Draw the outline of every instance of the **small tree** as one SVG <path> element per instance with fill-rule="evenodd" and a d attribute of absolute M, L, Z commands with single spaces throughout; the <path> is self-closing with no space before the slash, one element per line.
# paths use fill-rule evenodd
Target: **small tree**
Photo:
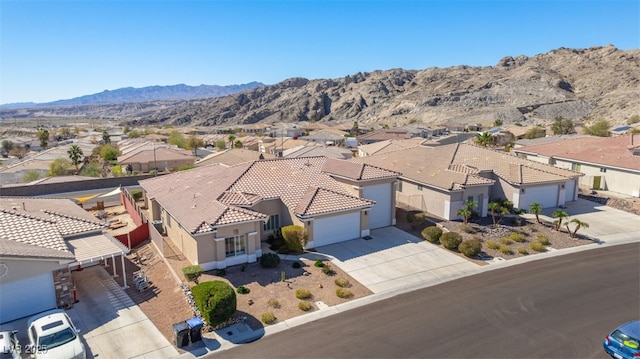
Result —
<path fill-rule="evenodd" d="M 187 141 L 187 149 L 189 149 L 193 151 L 195 156 L 197 156 L 197 149 L 201 147 L 204 147 L 204 140 L 196 136 L 190 136 Z"/>
<path fill-rule="evenodd" d="M 494 139 L 489 132 L 483 132 L 477 134 L 475 140 L 477 144 L 486 147 L 494 143 Z"/>
<path fill-rule="evenodd" d="M 177 130 L 172 130 L 169 136 L 168 143 L 184 149 L 186 146 L 186 141 L 183 135 Z"/>
<path fill-rule="evenodd" d="M 236 136 L 232 134 L 228 136 L 229 146 L 231 148 L 233 147 L 235 139 L 236 139 Z"/>
<path fill-rule="evenodd" d="M 78 165 L 83 155 L 83 151 L 82 150 L 79 146 L 74 144 L 69 148 L 67 152 L 72 163 L 75 167 L 77 169 L 78 169 Z"/>
<path fill-rule="evenodd" d="M 216 141 L 216 148 L 219 150 L 224 150 L 226 148 L 226 144 L 224 140 L 220 140 Z"/>
<path fill-rule="evenodd" d="M 562 223 L 563 219 L 569 217 L 569 214 L 565 211 L 561 210 L 557 210 L 553 212 L 552 216 L 558 220 L 554 221 L 555 226 L 554 229 L 558 231 L 560 230 Z"/>
<path fill-rule="evenodd" d="M 536 218 L 537 223 L 540 224 L 541 222 L 539 218 L 539 215 L 542 211 L 542 207 L 541 203 L 536 202 L 532 202 L 534 203 L 531 203 L 529 209 L 530 213 L 534 214 Z"/>
<path fill-rule="evenodd" d="M 102 134 L 102 139 L 105 144 L 107 144 L 111 143 L 110 138 L 110 136 L 108 132 L 107 131 L 103 131 Z"/>
<path fill-rule="evenodd" d="M 494 127 L 502 126 L 503 124 L 503 120 L 499 119 L 495 119 L 493 123 L 494 125 Z"/>
<path fill-rule="evenodd" d="M 100 148 L 99 153 L 103 160 L 108 161 L 112 161 L 116 160 L 119 152 L 117 148 L 113 145 L 111 144 L 106 144 L 101 147 Z"/>
<path fill-rule="evenodd" d="M 477 203 L 471 200 L 466 202 L 465 203 L 457 212 L 457 215 L 461 216 L 463 219 L 463 224 L 467 224 L 470 217 L 473 213 L 473 208 L 477 207 Z"/>
<path fill-rule="evenodd" d="M 35 181 L 39 179 L 40 178 L 40 174 L 37 170 L 31 169 L 32 170 L 27 170 L 22 177 L 22 182 L 27 183 Z"/>
<path fill-rule="evenodd" d="M 84 165 L 80 173 L 82 176 L 95 177 L 100 177 L 101 175 L 101 170 L 99 166 L 96 162 L 91 162 L 85 165 Z"/>
<path fill-rule="evenodd" d="M 601 119 L 598 120 L 591 126 L 584 127 L 583 132 L 589 135 L 601 137 L 609 137 L 611 134 L 610 128 L 610 124 L 607 120 Z"/>
<path fill-rule="evenodd" d="M 3 140 L 1 144 L 3 152 L 3 154 L 9 154 L 14 147 L 14 143 L 12 141 L 8 140 Z"/>
<path fill-rule="evenodd" d="M 574 125 L 572 120 L 570 119 L 565 119 L 560 116 L 559 116 L 555 118 L 551 128 L 554 135 L 571 134 L 575 133 Z"/>
<path fill-rule="evenodd" d="M 49 166 L 49 172 L 47 175 L 48 177 L 61 176 L 67 175 L 67 170 L 71 167 L 71 163 L 68 159 L 64 158 L 56 158 Z"/>
<path fill-rule="evenodd" d="M 45 128 L 40 128 L 37 132 L 37 136 L 40 141 L 40 146 L 43 148 L 47 148 L 49 138 L 49 134 L 48 130 L 44 129 Z"/>
<path fill-rule="evenodd" d="M 286 246 L 288 250 L 296 252 L 302 251 L 306 245 L 308 240 L 308 233 L 303 227 L 295 225 L 290 225 L 282 227 L 281 232 Z"/>
<path fill-rule="evenodd" d="M 538 138 L 545 137 L 546 133 L 543 127 L 539 126 L 535 126 L 527 131 L 524 135 L 523 137 L 526 139 L 533 139 Z"/>
<path fill-rule="evenodd" d="M 577 233 L 580 228 L 589 228 L 589 224 L 578 219 L 574 218 L 570 222 L 565 224 L 565 226 L 567 229 L 569 233 L 571 238 L 576 238 Z M 569 227 L 569 223 L 573 223 L 577 226 L 575 228 L 572 232 Z"/>
<path fill-rule="evenodd" d="M 232 286 L 223 281 L 211 281 L 198 284 L 191 289 L 197 306 L 204 320 L 208 325 L 215 326 L 223 323 L 232 317 L 235 313 L 237 309 L 237 299 L 236 294 Z"/>
<path fill-rule="evenodd" d="M 497 226 L 496 217 L 496 213 L 499 213 L 502 207 L 499 202 L 489 202 L 487 208 L 489 209 L 492 219 L 494 228 L 495 227 Z"/>
<path fill-rule="evenodd" d="M 234 143 L 234 148 L 243 148 L 243 144 L 240 140 L 236 140 Z"/>
<path fill-rule="evenodd" d="M 184 267 L 182 269 L 184 275 L 187 280 L 195 283 L 198 284 L 199 277 L 203 274 L 204 271 L 202 267 L 198 265 L 192 265 Z"/>

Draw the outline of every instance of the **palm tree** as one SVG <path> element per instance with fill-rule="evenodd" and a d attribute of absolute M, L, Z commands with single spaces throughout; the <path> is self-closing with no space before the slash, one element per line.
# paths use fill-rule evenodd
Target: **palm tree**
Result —
<path fill-rule="evenodd" d="M 81 157 L 83 156 L 83 152 L 81 148 L 77 145 L 74 144 L 69 148 L 67 152 L 72 163 L 75 167 L 77 171 L 78 165 L 80 162 Z"/>
<path fill-rule="evenodd" d="M 230 148 L 233 148 L 234 144 L 234 140 L 237 138 L 232 134 L 228 136 L 228 140 L 230 144 Z"/>
<path fill-rule="evenodd" d="M 496 222 L 496 218 L 495 216 L 496 212 L 499 212 L 502 207 L 499 202 L 491 202 L 490 204 L 489 202 L 487 207 L 490 211 L 492 217 L 493 225 L 495 228 L 497 224 Z"/>
<path fill-rule="evenodd" d="M 468 223 L 468 220 L 472 213 L 472 211 L 468 208 L 465 206 L 464 206 L 457 211 L 457 215 L 463 217 L 463 223 L 466 224 Z"/>
<path fill-rule="evenodd" d="M 553 212 L 552 216 L 558 220 L 554 221 L 555 226 L 554 229 L 558 231 L 560 230 L 562 223 L 563 219 L 569 217 L 569 214 L 565 211 L 564 211 L 560 209 Z"/>
<path fill-rule="evenodd" d="M 531 213 L 535 215 L 537 223 L 540 224 L 541 222 L 539 218 L 539 215 L 542 211 L 542 207 L 541 203 L 535 202 L 534 202 L 530 204 L 530 209 L 529 207 L 530 213 Z"/>
<path fill-rule="evenodd" d="M 105 144 L 111 143 L 110 142 L 110 136 L 108 132 L 107 131 L 103 131 L 102 134 L 102 139 Z"/>
<path fill-rule="evenodd" d="M 476 138 L 476 143 L 482 146 L 486 147 L 491 144 L 493 143 L 493 138 L 487 131 L 481 133 L 477 133 Z"/>
<path fill-rule="evenodd" d="M 571 238 L 576 238 L 577 231 L 581 228 L 589 228 L 589 227 L 588 223 L 582 221 L 576 218 L 575 218 L 570 221 L 570 222 L 565 224 L 566 227 L 569 233 Z M 574 223 L 576 226 L 573 232 L 569 229 L 569 223 Z"/>

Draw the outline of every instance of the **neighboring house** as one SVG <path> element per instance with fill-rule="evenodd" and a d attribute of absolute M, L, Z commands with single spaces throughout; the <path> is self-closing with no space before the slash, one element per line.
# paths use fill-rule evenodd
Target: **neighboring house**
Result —
<path fill-rule="evenodd" d="M 69 308 L 73 303 L 73 285 L 70 275 L 70 269 L 97 263 L 103 260 L 128 253 L 128 249 L 103 231 L 105 226 L 89 213 L 85 211 L 69 199 L 55 199 L 8 197 L 0 197 L 0 266 L 0 324 L 55 308 Z"/>
<path fill-rule="evenodd" d="M 400 207 L 423 210 L 438 217 L 450 220 L 461 218 L 456 214 L 466 201 L 471 200 L 477 203 L 475 211 L 483 217 L 487 215 L 488 203 L 498 199 L 507 199 L 513 202 L 514 207 L 528 210 L 531 203 L 539 201 L 545 209 L 564 205 L 566 201 L 574 201 L 577 197 L 577 183 L 578 173 L 523 159 L 507 153 L 467 144 L 452 144 L 432 147 L 418 146 L 352 160 L 369 164 L 402 173 L 397 190 L 397 202 Z"/>
<path fill-rule="evenodd" d="M 343 131 L 335 129 L 325 129 L 312 132 L 307 136 L 302 136 L 300 139 L 328 146 L 339 146 L 343 143 L 345 139 L 348 134 L 348 132 Z"/>
<path fill-rule="evenodd" d="M 541 144 L 545 144 L 564 141 L 572 139 L 585 137 L 589 137 L 588 135 L 576 134 L 571 134 L 567 135 L 555 135 L 544 137 L 532 139 L 518 139 L 516 140 L 514 148 L 537 145 Z"/>
<path fill-rule="evenodd" d="M 308 234 L 307 248 L 313 248 L 369 235 L 370 230 L 395 224 L 395 197 L 394 184 L 399 176 L 396 172 L 369 165 L 322 157 L 263 160 L 230 166 L 216 164 L 141 181 L 146 205 L 153 221 L 160 221 L 168 237 L 191 263 L 200 265 L 206 270 L 254 261 L 262 255 L 261 243 L 281 227 L 293 224 L 303 226 Z"/>
<path fill-rule="evenodd" d="M 323 156 L 330 158 L 342 159 L 346 160 L 353 157 L 353 152 L 348 149 L 340 147 L 318 145 L 312 144 L 306 144 L 308 145 L 303 145 L 290 149 L 284 151 L 283 156 L 285 158 L 315 157 Z"/>
<path fill-rule="evenodd" d="M 405 129 L 399 129 L 382 129 L 373 131 L 360 136 L 358 136 L 358 141 L 363 145 L 389 140 L 396 140 L 409 139 L 413 136 Z"/>
<path fill-rule="evenodd" d="M 267 143 L 263 141 L 261 148 L 261 152 L 268 154 L 274 155 L 277 157 L 282 157 L 284 151 L 290 149 L 294 148 L 299 146 L 308 144 L 308 141 L 304 140 L 291 138 L 287 137 L 281 137 Z"/>
<path fill-rule="evenodd" d="M 244 132 L 248 134 L 255 135 L 260 135 L 264 134 L 269 126 L 267 124 L 261 123 L 254 123 L 256 124 L 251 124 L 245 125 L 241 127 Z"/>
<path fill-rule="evenodd" d="M 176 150 L 164 147 L 152 148 L 146 148 L 132 152 L 126 155 L 118 156 L 118 162 L 120 166 L 131 166 L 131 170 L 135 172 L 141 172 L 145 173 L 155 169 L 159 171 L 175 171 L 182 167 L 195 164 L 196 157 L 190 151 L 182 150 Z"/>
<path fill-rule="evenodd" d="M 252 161 L 275 158 L 275 156 L 271 154 L 263 154 L 263 153 L 246 149 L 236 148 L 225 150 L 211 154 L 202 159 L 195 162 L 195 166 L 200 167 L 213 164 L 224 164 L 229 166 Z"/>
<path fill-rule="evenodd" d="M 514 152 L 527 159 L 583 173 L 585 176 L 580 179 L 580 187 L 586 190 L 605 190 L 635 197 L 640 197 L 640 134 L 631 134 L 615 137 L 600 137 L 586 136 L 563 141 L 516 148 Z"/>

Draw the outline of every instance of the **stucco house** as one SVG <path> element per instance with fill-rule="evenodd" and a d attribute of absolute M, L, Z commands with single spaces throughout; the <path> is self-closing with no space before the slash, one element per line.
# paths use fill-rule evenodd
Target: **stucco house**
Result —
<path fill-rule="evenodd" d="M 137 151 L 133 151 L 127 154 L 118 157 L 118 164 L 124 167 L 131 166 L 132 171 L 141 172 L 145 173 L 155 169 L 159 171 L 175 171 L 182 167 L 193 165 L 197 158 L 189 151 L 164 147 L 145 147 Z"/>
<path fill-rule="evenodd" d="M 232 166 L 216 164 L 141 181 L 145 202 L 153 221 L 161 221 L 166 235 L 191 263 L 200 265 L 206 270 L 255 261 L 262 255 L 261 243 L 283 226 L 294 224 L 305 227 L 308 234 L 307 249 L 370 235 L 370 230 L 395 224 L 395 186 L 399 173 L 370 165 L 323 157 L 287 158 L 248 162 Z"/>
<path fill-rule="evenodd" d="M 596 137 L 592 136 L 572 138 L 562 141 L 515 148 L 514 152 L 526 159 L 580 172 L 584 174 L 579 183 L 580 187 L 586 190 L 605 190 L 635 197 L 640 197 L 640 134 L 630 134 L 614 137 Z"/>
<path fill-rule="evenodd" d="M 73 286 L 71 278 L 71 269 L 98 263 L 102 260 L 124 255 L 130 251 L 126 247 L 104 232 L 106 227 L 93 216 L 68 199 L 55 199 L 12 197 L 0 197 L 0 324 L 55 308 L 67 308 L 73 304 Z"/>
<path fill-rule="evenodd" d="M 488 202 L 498 199 L 507 199 L 513 202 L 515 208 L 528 210 L 531 203 L 538 202 L 545 208 L 557 207 L 577 198 L 577 180 L 581 174 L 575 172 L 523 159 L 511 154 L 468 144 L 453 144 L 438 146 L 420 146 L 354 159 L 354 161 L 381 167 L 401 173 L 396 195 L 398 206 L 422 210 L 444 219 L 459 219 L 457 212 L 465 202 L 471 200 L 477 203 L 476 212 L 483 217 L 488 214 Z"/>

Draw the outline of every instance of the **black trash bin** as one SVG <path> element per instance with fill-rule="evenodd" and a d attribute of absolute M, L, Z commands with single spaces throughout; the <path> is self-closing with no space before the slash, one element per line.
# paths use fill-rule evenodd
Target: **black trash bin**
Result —
<path fill-rule="evenodd" d="M 190 335 L 191 343 L 193 343 L 202 339 L 201 331 L 204 323 L 203 322 L 200 318 L 196 317 L 189 319 L 186 321 L 189 327 L 190 331 Z"/>
<path fill-rule="evenodd" d="M 185 322 L 181 322 L 173 324 L 174 338 L 174 343 L 176 347 L 181 348 L 189 344 L 189 329 L 190 331 L 189 325 Z"/>

